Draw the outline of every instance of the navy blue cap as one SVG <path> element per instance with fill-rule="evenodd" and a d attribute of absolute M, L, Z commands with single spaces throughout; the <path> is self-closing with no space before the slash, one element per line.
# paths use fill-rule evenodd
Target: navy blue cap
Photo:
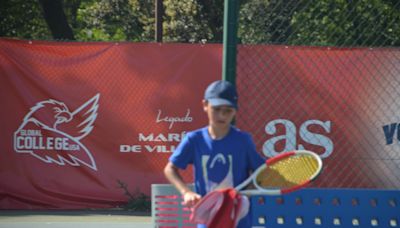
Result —
<path fill-rule="evenodd" d="M 208 101 L 209 102 L 211 106 L 217 106 L 226 105 L 234 107 L 236 110 L 238 107 L 237 103 L 238 99 L 238 95 L 236 89 L 234 85 L 227 81 L 221 80 L 212 83 L 208 86 L 205 92 L 204 99 Z"/>

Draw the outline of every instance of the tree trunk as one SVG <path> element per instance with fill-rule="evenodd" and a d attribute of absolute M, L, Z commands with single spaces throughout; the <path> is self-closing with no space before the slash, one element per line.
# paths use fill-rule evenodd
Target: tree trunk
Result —
<path fill-rule="evenodd" d="M 39 0 L 43 10 L 43 14 L 46 22 L 51 32 L 54 39 L 69 40 L 75 40 L 73 32 L 69 24 L 68 23 L 67 18 L 64 12 L 63 7 L 63 1 L 61 0 Z"/>

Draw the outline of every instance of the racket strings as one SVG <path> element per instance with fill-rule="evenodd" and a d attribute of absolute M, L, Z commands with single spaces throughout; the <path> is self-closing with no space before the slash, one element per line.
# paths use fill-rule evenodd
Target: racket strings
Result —
<path fill-rule="evenodd" d="M 309 180 L 314 176 L 318 169 L 318 162 L 313 156 L 307 155 L 296 155 L 281 160 L 267 167 L 267 169 L 262 172 L 257 176 L 256 180 L 259 185 L 264 188 L 289 188 L 303 183 Z"/>

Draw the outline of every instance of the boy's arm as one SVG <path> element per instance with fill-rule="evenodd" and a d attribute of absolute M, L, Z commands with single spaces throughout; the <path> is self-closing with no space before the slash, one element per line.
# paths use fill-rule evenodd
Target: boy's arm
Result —
<path fill-rule="evenodd" d="M 185 183 L 179 172 L 179 168 L 175 166 L 172 162 L 168 162 L 168 163 L 164 169 L 164 173 L 166 177 L 173 186 L 182 194 L 183 198 L 183 204 L 189 207 L 191 207 L 195 205 L 201 198 L 202 197 L 198 194 L 192 191 Z"/>

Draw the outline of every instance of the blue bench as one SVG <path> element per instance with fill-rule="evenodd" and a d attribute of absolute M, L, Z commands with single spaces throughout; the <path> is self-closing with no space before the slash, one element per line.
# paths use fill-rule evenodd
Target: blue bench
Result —
<path fill-rule="evenodd" d="M 400 227 L 400 190 L 377 190 L 355 189 L 320 189 L 310 188 L 280 196 L 270 196 L 260 195 L 251 197 L 252 224 L 254 228 L 268 227 L 269 228 L 294 228 L 299 227 L 310 228 L 315 227 L 322 228 L 331 227 L 352 228 L 357 227 L 361 228 L 372 227 Z M 182 198 L 172 185 L 166 184 L 152 184 L 152 221 L 155 227 L 164 228 L 181 227 L 196 227 L 189 220 L 190 211 L 181 205 Z"/>
<path fill-rule="evenodd" d="M 253 196 L 251 199 L 252 221 L 253 227 L 267 227 L 271 228 L 280 227 L 280 228 L 287 227 L 293 228 L 298 227 L 317 227 L 321 228 L 326 227 L 343 227 L 350 228 L 358 227 L 362 228 L 371 227 L 400 227 L 400 191 L 396 190 L 376 190 L 354 189 L 306 189 L 281 196 Z"/>

